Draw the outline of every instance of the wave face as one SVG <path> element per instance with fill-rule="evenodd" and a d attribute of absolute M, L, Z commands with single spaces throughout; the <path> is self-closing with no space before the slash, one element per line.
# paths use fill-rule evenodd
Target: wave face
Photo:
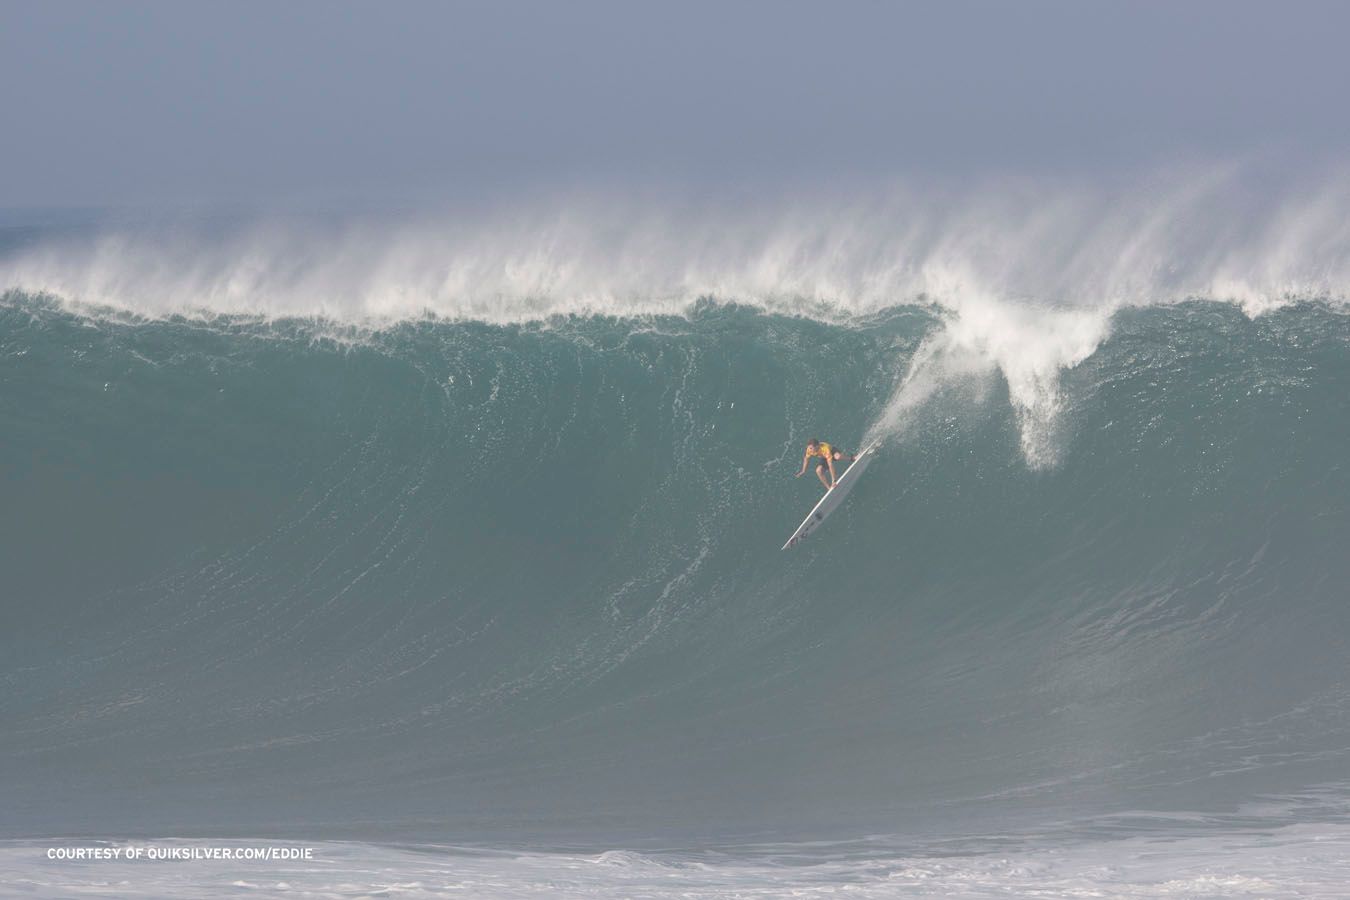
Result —
<path fill-rule="evenodd" d="M 572 316 L 513 323 L 416 319 L 376 328 L 293 318 L 90 315 L 47 296 L 11 291 L 0 306 L 0 550 L 5 628 L 0 630 L 0 739 L 8 773 L 0 824 L 9 835 L 84 832 L 161 835 L 295 829 L 311 836 L 593 836 L 598 843 L 712 834 L 807 836 L 921 832 L 1127 810 L 1220 809 L 1343 779 L 1350 740 L 1346 534 L 1350 534 L 1350 318 L 1327 303 L 1291 303 L 1254 318 L 1232 303 L 1201 301 L 1124 308 L 1093 318 L 1005 305 L 983 318 L 922 302 L 829 322 L 730 302 L 700 302 L 681 315 Z M 807 545 L 777 550 L 819 492 L 812 478 L 792 479 L 807 437 L 854 443 L 867 432 L 885 437 L 885 449 L 845 506 Z"/>

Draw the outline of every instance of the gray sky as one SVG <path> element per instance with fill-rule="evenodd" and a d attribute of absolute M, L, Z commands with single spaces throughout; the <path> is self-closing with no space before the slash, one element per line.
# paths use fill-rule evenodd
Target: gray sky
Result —
<path fill-rule="evenodd" d="M 591 184 L 681 184 L 712 189 L 755 181 L 825 184 L 837 179 L 1063 172 L 1077 176 L 1258 156 L 1336 163 L 1350 152 L 1349 4 L 1345 3 L 677 3 L 77 3 L 0 1 L 0 98 L 4 127 L 0 164 L 0 207 L 394 201 Z"/>

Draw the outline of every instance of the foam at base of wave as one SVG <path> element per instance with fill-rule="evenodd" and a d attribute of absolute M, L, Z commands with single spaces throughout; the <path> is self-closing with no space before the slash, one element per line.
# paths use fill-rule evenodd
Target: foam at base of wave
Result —
<path fill-rule="evenodd" d="M 33 897 L 105 896 L 112 885 L 144 897 L 205 898 L 233 891 L 258 896 L 366 896 L 517 898 L 562 894 L 587 897 L 708 898 L 727 897 L 834 896 L 843 891 L 858 897 L 1079 898 L 1087 895 L 1118 898 L 1341 897 L 1350 874 L 1350 825 L 1325 823 L 1246 829 L 1158 828 L 1134 835 L 1040 843 L 987 835 L 985 849 L 976 838 L 931 850 L 888 847 L 880 840 L 844 844 L 766 845 L 698 850 L 563 852 L 255 839 L 106 842 L 75 841 L 15 842 L 0 846 L 0 866 Z M 195 860 L 176 865 L 122 859 L 80 863 L 48 861 L 47 849 L 82 844 L 111 848 L 210 849 L 283 845 L 310 849 L 313 860 L 300 862 Z"/>

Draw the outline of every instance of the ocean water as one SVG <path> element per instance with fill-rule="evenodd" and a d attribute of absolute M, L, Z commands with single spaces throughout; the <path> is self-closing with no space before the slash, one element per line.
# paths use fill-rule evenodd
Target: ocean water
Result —
<path fill-rule="evenodd" d="M 0 882 L 27 895 L 585 896 L 870 896 L 1337 897 L 1350 878 L 1350 604 L 1350 323 L 1343 306 L 1347 251 L 1320 205 L 1197 249 L 1192 212 L 1165 220 L 1128 209 L 1085 234 L 1093 203 L 1067 204 L 1055 220 L 1031 222 L 999 243 L 953 212 L 940 230 L 843 230 L 696 232 L 683 252 L 659 226 L 615 237 L 607 219 L 557 227 L 546 242 L 509 228 L 358 228 L 9 224 L 0 243 L 0 750 Z M 884 449 L 842 509 L 801 548 L 777 549 L 819 494 L 814 478 L 792 479 L 811 436 L 852 446 L 875 436 Z M 314 848 L 312 862 L 54 862 L 45 850 L 63 846 L 228 846 L 258 841 Z"/>

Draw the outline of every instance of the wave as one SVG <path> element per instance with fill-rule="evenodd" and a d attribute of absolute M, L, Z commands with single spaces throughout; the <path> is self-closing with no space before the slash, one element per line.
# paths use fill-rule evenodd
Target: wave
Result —
<path fill-rule="evenodd" d="M 288 823 L 325 836 L 564 834 L 603 845 L 617 834 L 683 839 L 712 830 L 802 838 L 881 831 L 933 833 L 1127 809 L 1212 809 L 1337 779 L 1347 744 L 1344 607 L 1350 317 L 1330 303 L 1297 303 L 1251 318 L 1232 304 L 1200 301 L 1119 310 L 1106 322 L 994 306 L 989 334 L 1025 334 L 1033 346 L 982 344 L 948 310 L 904 304 L 837 323 L 708 301 L 675 316 L 581 317 L 504 324 L 419 318 L 345 336 L 337 323 L 241 316 L 148 319 L 77 315 L 53 299 L 14 294 L 0 308 L 0 477 L 5 630 L 0 639 L 0 742 L 16 777 L 0 826 L 15 836 L 96 828 L 119 834 L 254 833 L 261 823 Z M 849 443 L 872 427 L 890 435 L 884 453 L 817 540 L 788 554 L 777 550 L 817 490 L 791 478 L 809 436 Z M 1070 355 L 1048 395 L 1036 359 L 1040 339 Z"/>

